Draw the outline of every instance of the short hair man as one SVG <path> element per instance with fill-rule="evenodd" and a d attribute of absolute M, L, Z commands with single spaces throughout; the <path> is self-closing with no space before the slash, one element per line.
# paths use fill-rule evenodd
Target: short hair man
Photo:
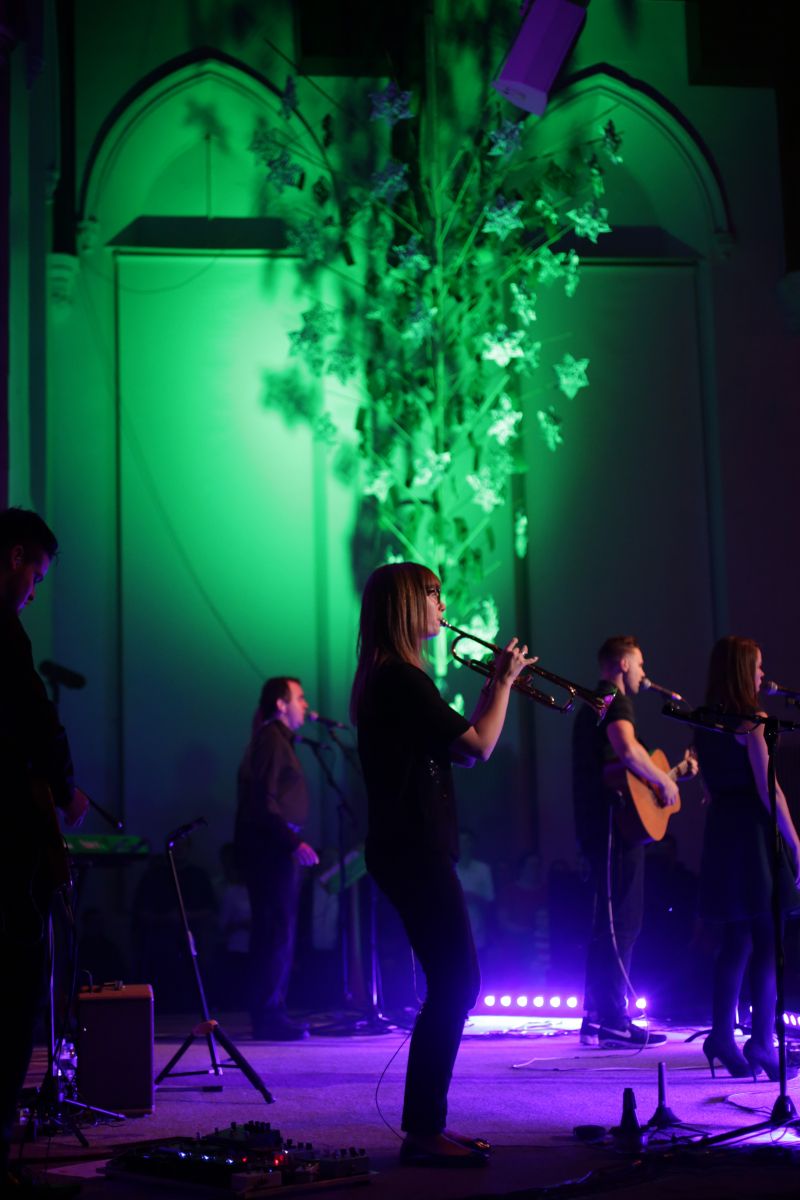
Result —
<path fill-rule="evenodd" d="M 595 895 L 594 921 L 587 956 L 584 1004 L 585 1014 L 580 1036 L 583 1044 L 651 1046 L 663 1044 L 666 1035 L 643 1030 L 632 1023 L 627 1013 L 627 984 L 632 954 L 642 921 L 644 864 L 643 845 L 627 843 L 613 821 L 614 794 L 606 786 L 605 775 L 608 766 L 617 763 L 652 786 L 664 806 L 673 806 L 679 798 L 675 778 L 697 773 L 696 763 L 688 754 L 669 774 L 658 768 L 637 736 L 633 699 L 645 677 L 643 653 L 634 635 L 619 635 L 608 638 L 597 653 L 602 687 L 610 683 L 618 689 L 604 721 L 598 728 L 594 712 L 585 707 L 577 717 L 573 728 L 573 790 L 578 844 L 590 867 Z M 609 915 L 609 877 L 611 921 Z"/>
<path fill-rule="evenodd" d="M 0 885 L 0 951 L 8 982 L 0 991 L 0 1027 L 8 1031 L 0 1091 L 0 1179 L 6 1179 L 11 1130 L 17 1102 L 31 1056 L 35 1023 L 42 996 L 48 919 L 55 891 L 69 879 L 55 809 L 68 825 L 80 824 L 89 802 L 75 785 L 67 737 L 34 666 L 31 644 L 20 621 L 21 611 L 34 600 L 36 588 L 43 582 L 59 547 L 54 534 L 37 513 L 17 507 L 0 511 L 0 782 L 4 796 L 3 816 L 5 853 Z"/>
<path fill-rule="evenodd" d="M 303 839 L 302 831 L 308 817 L 309 803 L 306 781 L 294 748 L 295 734 L 304 722 L 309 708 L 299 679 L 282 675 L 267 680 L 262 689 L 251 740 L 239 766 L 235 834 L 236 858 L 249 894 L 252 913 L 250 956 L 249 1005 L 254 1037 L 272 1040 L 292 1040 L 304 1037 L 308 1029 L 289 1020 L 286 1013 L 286 997 L 293 956 L 301 868 L 317 864 L 317 852 Z"/>

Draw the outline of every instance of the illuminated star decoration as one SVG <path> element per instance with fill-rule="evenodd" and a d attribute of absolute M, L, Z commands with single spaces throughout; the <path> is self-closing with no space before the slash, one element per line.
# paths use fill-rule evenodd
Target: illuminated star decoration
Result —
<path fill-rule="evenodd" d="M 515 410 L 509 397 L 504 392 L 499 398 L 498 407 L 489 415 L 493 422 L 487 430 L 487 435 L 496 439 L 500 446 L 506 446 L 509 441 L 518 436 L 517 426 L 522 419 L 523 413 Z"/>
<path fill-rule="evenodd" d="M 292 76 L 288 76 L 284 90 L 281 96 L 281 113 L 284 118 L 288 120 L 297 109 L 297 92 L 295 80 Z"/>
<path fill-rule="evenodd" d="M 511 282 L 510 289 L 512 296 L 511 311 L 527 326 L 538 320 L 535 309 L 536 301 L 536 295 L 530 291 L 524 283 Z"/>
<path fill-rule="evenodd" d="M 495 601 L 491 596 L 481 601 L 478 612 L 465 623 L 464 628 L 467 632 L 484 641 L 493 642 L 497 635 L 500 627 L 498 607 Z"/>
<path fill-rule="evenodd" d="M 514 546 L 516 556 L 521 559 L 526 557 L 528 545 L 528 517 L 524 510 L 520 509 L 515 513 L 514 524 Z"/>
<path fill-rule="evenodd" d="M 316 440 L 329 446 L 333 446 L 337 443 L 339 435 L 338 430 L 329 413 L 323 412 L 317 419 L 313 428 L 313 435 Z"/>
<path fill-rule="evenodd" d="M 622 137 L 617 131 L 612 120 L 609 120 L 603 128 L 602 148 L 609 159 L 614 165 L 618 165 L 622 163 L 623 159 L 619 152 L 622 144 Z"/>
<path fill-rule="evenodd" d="M 548 285 L 563 277 L 564 273 L 563 263 L 564 259 L 564 253 L 554 255 L 548 247 L 544 247 L 533 256 L 533 263 L 538 269 L 537 282 Z"/>
<path fill-rule="evenodd" d="M 438 311 L 437 307 L 427 307 L 422 299 L 419 299 L 415 307 L 412 311 L 401 334 L 401 338 L 410 342 L 417 349 L 426 339 L 432 335 L 434 327 L 433 319 Z"/>
<path fill-rule="evenodd" d="M 408 189 L 408 165 L 400 163 L 394 160 L 390 160 L 380 171 L 373 173 L 371 180 L 372 184 L 371 191 L 372 197 L 391 206 L 399 195 Z"/>
<path fill-rule="evenodd" d="M 484 211 L 486 219 L 482 227 L 483 232 L 496 233 L 501 241 L 505 241 L 506 237 L 515 229 L 524 227 L 524 222 L 520 219 L 518 214 L 523 205 L 523 200 L 508 202 L 502 193 L 497 193 L 493 207 L 486 207 Z"/>
<path fill-rule="evenodd" d="M 561 433 L 561 420 L 557 415 L 552 405 L 548 410 L 540 410 L 536 413 L 540 429 L 548 449 L 554 453 L 563 442 L 563 437 Z"/>
<path fill-rule="evenodd" d="M 520 147 L 521 141 L 521 134 L 523 122 L 514 122 L 504 119 L 499 129 L 488 132 L 492 147 L 488 152 L 488 156 L 505 157 L 510 155 Z"/>
<path fill-rule="evenodd" d="M 308 220 L 300 225 L 287 231 L 287 241 L 290 248 L 294 250 L 309 264 L 323 261 L 326 256 L 327 250 L 326 238 L 318 221 Z"/>
<path fill-rule="evenodd" d="M 567 213 L 567 219 L 571 221 L 577 236 L 586 237 L 592 242 L 596 244 L 599 235 L 610 232 L 611 228 L 606 221 L 608 210 L 597 205 L 593 202 L 588 202 L 579 209 L 573 209 Z"/>
<path fill-rule="evenodd" d="M 586 374 L 586 370 L 589 364 L 589 359 L 576 360 L 571 354 L 565 354 L 561 363 L 553 365 L 558 378 L 558 387 L 570 400 L 574 399 L 580 389 L 590 386 Z"/>
<path fill-rule="evenodd" d="M 280 144 L 273 130 L 269 128 L 264 120 L 259 118 L 248 149 L 260 160 L 265 164 Z"/>
<path fill-rule="evenodd" d="M 329 355 L 326 364 L 326 372 L 333 375 L 344 385 L 355 374 L 357 366 L 357 357 L 345 343 L 340 343 Z"/>
<path fill-rule="evenodd" d="M 397 269 L 410 276 L 416 276 L 429 270 L 431 266 L 431 261 L 428 255 L 421 249 L 421 239 L 418 235 L 414 235 L 404 244 L 396 245 L 392 247 L 393 252 L 397 255 L 398 261 Z"/>
<path fill-rule="evenodd" d="M 444 476 L 451 461 L 451 455 L 448 451 L 438 454 L 428 447 L 423 456 L 414 459 L 414 475 L 411 482 L 411 488 L 435 486 L 439 484 Z"/>
<path fill-rule="evenodd" d="M 535 203 L 535 207 L 544 221 L 557 225 L 559 221 L 559 213 L 550 200 L 542 195 Z"/>
<path fill-rule="evenodd" d="M 473 502 L 481 508 L 487 514 L 491 513 L 495 508 L 504 504 L 504 499 L 496 481 L 490 469 L 484 465 L 477 474 L 470 474 L 466 476 L 466 482 L 473 492 Z"/>
<path fill-rule="evenodd" d="M 383 468 L 372 476 L 363 487 L 363 494 L 374 496 L 380 504 L 385 502 L 393 483 L 393 472 L 388 468 Z"/>
<path fill-rule="evenodd" d="M 283 150 L 277 157 L 268 160 L 266 180 L 282 193 L 285 187 L 297 187 L 303 179 L 303 171 L 296 163 L 292 162 L 287 151 Z"/>
<path fill-rule="evenodd" d="M 412 93 L 400 90 L 393 80 L 382 92 L 369 93 L 369 97 L 372 103 L 371 121 L 384 120 L 392 127 L 399 121 L 411 118 L 410 103 Z"/>
<path fill-rule="evenodd" d="M 512 359 L 523 358 L 525 353 L 520 344 L 525 336 L 523 329 L 511 332 L 505 324 L 499 324 L 493 332 L 488 332 L 483 335 L 483 341 L 484 347 L 481 353 L 484 360 L 493 361 L 500 367 L 506 367 Z"/>

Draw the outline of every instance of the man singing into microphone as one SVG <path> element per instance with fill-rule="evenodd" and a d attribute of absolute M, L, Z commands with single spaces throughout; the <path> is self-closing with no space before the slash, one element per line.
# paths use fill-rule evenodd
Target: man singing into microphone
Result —
<path fill-rule="evenodd" d="M 237 787 L 238 802 L 234 837 L 237 861 L 250 897 L 252 916 L 248 1000 L 254 1037 L 269 1040 L 295 1040 L 307 1036 L 307 1027 L 290 1021 L 286 1013 L 286 995 L 293 955 L 301 868 L 318 864 L 317 852 L 303 839 L 302 830 L 308 816 L 309 802 L 305 778 L 294 748 L 294 736 L 305 720 L 309 709 L 299 679 L 283 676 L 268 679 L 262 689 L 251 738 L 239 768 Z"/>
<path fill-rule="evenodd" d="M 48 921 L 56 890 L 67 883 L 69 875 L 55 809 L 59 810 L 66 825 L 79 825 L 89 804 L 86 796 L 74 786 L 70 753 L 65 733 L 33 663 L 31 644 L 19 618 L 24 608 L 34 600 L 36 588 L 43 582 L 59 546 L 53 533 L 36 513 L 16 507 L 0 512 L 0 780 L 3 790 L 4 860 L 0 883 L 0 954 L 7 982 L 0 990 L 0 1026 L 5 1032 L 0 1109 L 0 1189 L 22 1193 L 22 1182 L 8 1173 L 10 1137 L 18 1094 L 23 1085 L 32 1050 L 35 1021 L 42 1000 Z"/>
<path fill-rule="evenodd" d="M 689 754 L 669 774 L 659 769 L 637 737 L 632 697 L 638 693 L 645 678 L 642 650 L 633 636 L 614 636 L 605 641 L 597 654 L 601 676 L 600 689 L 611 683 L 618 689 L 604 722 L 598 727 L 593 711 L 583 707 L 573 726 L 573 794 L 578 845 L 589 866 L 595 895 L 593 927 L 588 948 L 581 1043 L 587 1045 L 620 1046 L 657 1046 L 667 1041 L 665 1035 L 644 1030 L 631 1023 L 626 1004 L 628 977 L 633 948 L 641 926 L 643 905 L 644 845 L 627 843 L 613 822 L 612 807 L 616 795 L 608 790 L 604 777 L 608 766 L 617 762 L 654 788 L 662 805 L 673 806 L 679 798 L 674 776 L 696 775 L 697 763 Z"/>

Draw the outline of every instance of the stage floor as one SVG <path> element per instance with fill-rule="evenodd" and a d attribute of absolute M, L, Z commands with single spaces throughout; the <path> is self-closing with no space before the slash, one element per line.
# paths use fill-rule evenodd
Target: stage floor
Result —
<path fill-rule="evenodd" d="M 192 1136 L 250 1120 L 269 1121 L 287 1138 L 333 1148 L 364 1147 L 370 1158 L 369 1193 L 360 1185 L 338 1185 L 333 1193 L 344 1200 L 370 1194 L 383 1200 L 515 1195 L 523 1196 L 641 1195 L 653 1200 L 679 1195 L 704 1198 L 796 1196 L 799 1190 L 800 1132 L 778 1127 L 722 1145 L 699 1146 L 702 1134 L 714 1136 L 770 1117 L 779 1089 L 767 1080 L 731 1079 L 721 1068 L 713 1080 L 692 1028 L 670 1028 L 667 1045 L 638 1052 L 580 1047 L 576 1028 L 533 1022 L 504 1035 L 496 1029 L 503 1021 L 478 1019 L 468 1027 L 451 1090 L 450 1127 L 489 1138 L 495 1149 L 487 1168 L 465 1171 L 402 1168 L 396 1163 L 406 1047 L 404 1030 L 373 1036 L 314 1036 L 300 1043 L 252 1042 L 242 1016 L 224 1017 L 221 1025 L 276 1099 L 268 1106 L 237 1069 L 224 1069 L 219 1093 L 197 1090 L 215 1077 L 170 1078 L 157 1090 L 154 1114 L 117 1123 L 82 1127 L 91 1146 L 85 1151 L 70 1132 L 35 1140 L 25 1148 L 24 1159 L 37 1171 L 46 1165 L 52 1179 L 81 1177 L 85 1197 L 165 1196 L 210 1193 L 159 1183 L 109 1179 L 98 1173 L 114 1151 L 136 1142 L 175 1135 Z M 633 1088 L 640 1125 L 649 1121 L 658 1106 L 658 1062 L 666 1063 L 666 1101 L 676 1118 L 693 1127 L 652 1131 L 642 1153 L 616 1144 L 609 1132 L 600 1143 L 581 1143 L 572 1132 L 577 1125 L 597 1125 L 608 1131 L 620 1121 L 624 1088 Z M 169 1017 L 158 1023 L 155 1049 L 156 1071 L 165 1066 L 196 1018 Z M 194 1044 L 181 1065 L 205 1071 L 210 1061 L 205 1041 Z M 37 1051 L 28 1082 L 36 1083 L 43 1069 L 44 1051 Z M 800 1079 L 789 1082 L 789 1095 L 800 1106 Z"/>

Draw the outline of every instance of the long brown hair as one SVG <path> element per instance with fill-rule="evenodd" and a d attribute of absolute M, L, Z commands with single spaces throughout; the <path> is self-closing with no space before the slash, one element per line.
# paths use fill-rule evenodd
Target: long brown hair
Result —
<path fill-rule="evenodd" d="M 736 636 L 727 636 L 720 639 L 713 648 L 709 663 L 706 697 L 706 704 L 713 707 L 719 707 L 730 712 L 753 713 L 759 709 L 755 681 L 756 662 L 760 647 L 753 639 Z"/>
<path fill-rule="evenodd" d="M 366 583 L 362 598 L 358 645 L 358 663 L 351 692 L 350 715 L 352 722 L 357 723 L 359 707 L 373 672 L 389 658 L 397 658 L 418 667 L 422 665 L 420 649 L 428 628 L 427 587 L 440 585 L 438 578 L 428 567 L 412 562 L 385 564 L 372 572 Z"/>

